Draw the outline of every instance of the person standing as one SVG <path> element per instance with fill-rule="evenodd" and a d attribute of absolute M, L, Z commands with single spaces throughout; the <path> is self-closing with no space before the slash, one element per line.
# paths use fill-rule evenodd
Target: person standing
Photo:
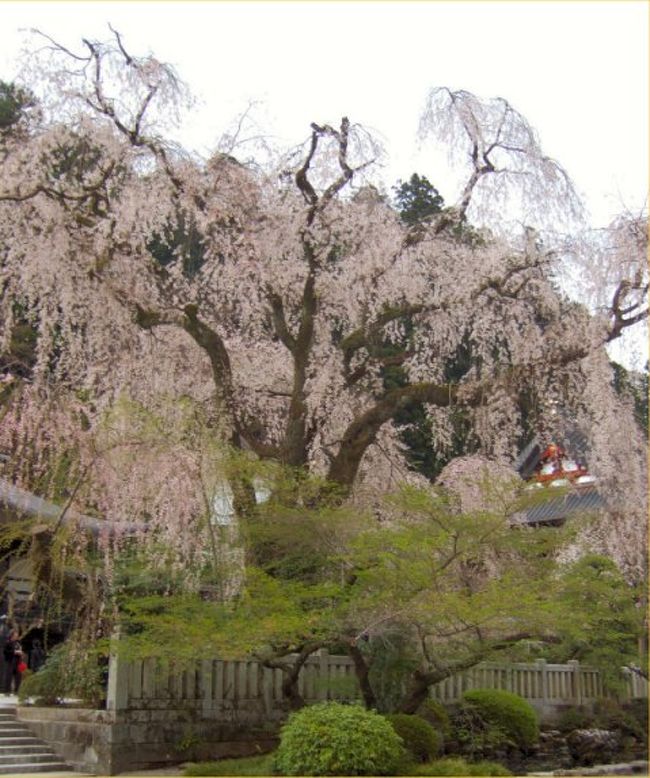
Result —
<path fill-rule="evenodd" d="M 23 653 L 18 631 L 12 630 L 6 643 L 3 652 L 5 664 L 5 673 L 3 687 L 5 693 L 11 694 L 13 689 L 13 693 L 17 694 L 19 690 L 22 678 L 22 672 L 18 665 L 23 665 Z"/>
<path fill-rule="evenodd" d="M 11 632 L 11 628 L 6 615 L 2 614 L 0 617 L 0 693 L 5 693 L 5 685 L 6 663 L 4 657 L 4 648 Z"/>
<path fill-rule="evenodd" d="M 36 672 L 44 663 L 46 659 L 46 655 L 39 639 L 34 639 L 31 648 L 28 653 L 29 659 L 29 668 L 32 672 Z"/>

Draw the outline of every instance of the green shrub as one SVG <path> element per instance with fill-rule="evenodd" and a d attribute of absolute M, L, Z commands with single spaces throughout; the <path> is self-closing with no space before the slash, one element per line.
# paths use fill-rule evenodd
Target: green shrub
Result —
<path fill-rule="evenodd" d="M 488 721 L 473 704 L 463 700 L 452 708 L 452 737 L 447 747 L 448 752 L 465 756 L 469 759 L 496 759 L 501 758 L 510 751 L 517 748 L 516 744 L 504 729 Z"/>
<path fill-rule="evenodd" d="M 490 727 L 499 730 L 520 749 L 525 750 L 536 744 L 539 738 L 539 727 L 536 714 L 532 706 L 524 699 L 518 695 L 502 690 L 471 690 L 464 693 L 463 700 L 474 708 Z"/>
<path fill-rule="evenodd" d="M 430 724 L 446 739 L 450 737 L 451 733 L 451 724 L 449 714 L 445 707 L 438 701 L 428 698 L 420 707 L 417 712 L 419 716 Z"/>
<path fill-rule="evenodd" d="M 474 763 L 467 763 L 464 759 L 457 757 L 438 759 L 427 763 L 414 766 L 409 774 L 416 776 L 511 776 L 512 774 L 507 768 L 497 762 L 485 761 Z"/>
<path fill-rule="evenodd" d="M 647 743 L 649 728 L 649 713 L 648 700 L 645 698 L 641 699 L 637 698 L 623 703 L 622 708 L 636 724 L 643 734 L 641 741 Z"/>
<path fill-rule="evenodd" d="M 440 754 L 442 742 L 442 737 L 429 723 L 419 716 L 398 713 L 386 716 L 396 732 L 402 739 L 405 747 L 415 762 L 427 762 Z"/>
<path fill-rule="evenodd" d="M 280 745 L 275 755 L 274 768 L 284 775 L 393 775 L 403 763 L 405 752 L 402 741 L 386 718 L 361 706 L 327 702 L 307 707 L 292 714 L 281 730 Z"/>
<path fill-rule="evenodd" d="M 445 758 L 414 766 L 410 774 L 416 776 L 470 776 L 470 771 L 469 765 L 461 758 Z"/>
<path fill-rule="evenodd" d="M 577 729 L 583 729 L 588 728 L 594 725 L 594 716 L 582 708 L 569 708 L 562 712 L 558 718 L 556 724 L 557 729 L 564 734 L 566 734 Z"/>
<path fill-rule="evenodd" d="M 268 776 L 272 774 L 273 764 L 273 754 L 233 759 L 223 759 L 216 761 L 192 763 L 185 766 L 184 776 Z"/>
<path fill-rule="evenodd" d="M 594 714 L 596 727 L 617 732 L 621 738 L 631 738 L 642 743 L 647 736 L 647 713 L 645 721 L 640 721 L 627 709 L 617 701 L 606 698 L 599 698 L 594 705 Z"/>
<path fill-rule="evenodd" d="M 72 640 L 54 647 L 44 665 L 36 672 L 24 677 L 19 690 L 19 701 L 24 701 L 28 698 L 35 698 L 40 704 L 49 705 L 59 704 L 66 698 L 73 698 L 93 707 L 98 707 L 104 696 L 105 667 L 101 665 L 99 656 L 96 651 L 83 650 Z"/>
<path fill-rule="evenodd" d="M 470 776 L 511 776 L 512 772 L 498 762 L 488 761 L 483 761 L 468 764 Z"/>

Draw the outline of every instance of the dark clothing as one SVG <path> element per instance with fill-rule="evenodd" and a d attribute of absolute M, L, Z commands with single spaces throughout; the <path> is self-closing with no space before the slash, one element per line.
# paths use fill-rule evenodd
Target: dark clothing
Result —
<path fill-rule="evenodd" d="M 23 660 L 22 648 L 19 640 L 8 640 L 5 645 L 3 652 L 5 664 L 2 688 L 3 693 L 12 694 L 12 686 L 14 693 L 18 693 L 23 674 L 18 670 L 18 666 Z"/>
<path fill-rule="evenodd" d="M 29 653 L 29 668 L 32 672 L 36 672 L 44 663 L 46 658 L 45 652 L 39 642 L 41 641 L 35 640 Z"/>
<path fill-rule="evenodd" d="M 11 629 L 8 624 L 6 618 L 0 620 L 0 692 L 4 693 L 5 689 L 5 677 L 7 664 L 4 658 L 4 649 L 11 633 Z"/>

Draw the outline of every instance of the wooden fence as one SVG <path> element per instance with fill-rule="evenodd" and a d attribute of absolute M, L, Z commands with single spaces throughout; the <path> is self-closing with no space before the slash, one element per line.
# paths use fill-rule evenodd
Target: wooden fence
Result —
<path fill-rule="evenodd" d="M 200 661 L 188 668 L 161 667 L 152 659 L 129 662 L 113 657 L 110 664 L 107 708 L 111 710 L 161 710 L 178 707 L 194 709 L 206 718 L 218 718 L 228 714 L 248 718 L 279 718 L 283 714 L 282 683 L 283 675 L 281 669 L 270 669 L 253 660 L 228 661 L 216 659 Z M 550 664 L 542 660 L 533 663 L 500 664 L 487 662 L 432 686 L 431 697 L 445 703 L 458 701 L 465 690 L 478 688 L 503 689 L 517 693 L 541 709 L 545 706 L 581 705 L 604 695 L 604 689 L 598 670 L 580 665 L 576 660 L 565 664 Z M 336 699 L 353 699 L 359 696 L 352 659 L 344 656 L 331 655 L 324 649 L 308 659 L 299 676 L 299 691 L 307 702 Z M 626 676 L 627 690 L 623 697 L 648 697 L 647 683 L 629 671 Z"/>
<path fill-rule="evenodd" d="M 161 667 L 153 658 L 128 662 L 112 656 L 110 664 L 107 703 L 108 710 L 166 709 L 176 707 L 201 709 L 204 718 L 232 717 L 236 713 L 238 717 L 253 718 L 262 715 L 266 718 L 280 718 L 284 712 L 282 688 L 283 674 L 281 668 L 271 669 L 254 660 L 203 660 L 190 667 L 176 670 L 172 667 Z M 299 676 L 298 690 L 307 702 L 312 702 L 336 699 L 353 699 L 359 695 L 352 661 L 349 657 L 331 655 L 323 649 L 307 660 Z"/>
<path fill-rule="evenodd" d="M 520 663 L 506 664 L 486 662 L 456 676 L 451 677 L 432 687 L 432 696 L 442 702 L 451 702 L 459 700 L 464 692 L 471 689 L 501 689 L 513 692 L 530 701 L 537 700 L 550 703 L 579 704 L 604 696 L 602 680 L 597 669 L 582 666 L 576 661 L 571 661 L 566 664 L 549 664 L 542 660 L 532 663 Z"/>

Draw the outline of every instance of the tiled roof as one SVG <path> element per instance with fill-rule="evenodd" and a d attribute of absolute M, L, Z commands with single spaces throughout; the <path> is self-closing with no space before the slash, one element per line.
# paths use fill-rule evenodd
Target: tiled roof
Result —
<path fill-rule="evenodd" d="M 512 516 L 513 523 L 530 525 L 549 524 L 557 524 L 561 523 L 572 514 L 581 514 L 591 513 L 606 509 L 607 503 L 594 486 L 590 485 L 586 487 L 570 486 L 561 490 L 561 494 L 553 494 L 552 487 L 545 487 L 542 494 L 533 496 L 534 503 L 531 507 L 517 513 Z"/>
<path fill-rule="evenodd" d="M 513 523 L 532 525 L 547 524 L 559 524 L 572 515 L 595 512 L 608 508 L 605 500 L 593 483 L 580 485 L 576 484 L 558 488 L 547 486 L 531 492 L 531 506 L 511 516 Z M 572 419 L 560 412 L 556 418 L 556 431 L 553 441 L 569 452 L 572 460 L 588 461 L 589 449 L 587 437 Z M 540 465 L 541 458 L 546 449 L 546 444 L 534 437 L 520 453 L 513 465 L 524 481 L 530 480 Z"/>

